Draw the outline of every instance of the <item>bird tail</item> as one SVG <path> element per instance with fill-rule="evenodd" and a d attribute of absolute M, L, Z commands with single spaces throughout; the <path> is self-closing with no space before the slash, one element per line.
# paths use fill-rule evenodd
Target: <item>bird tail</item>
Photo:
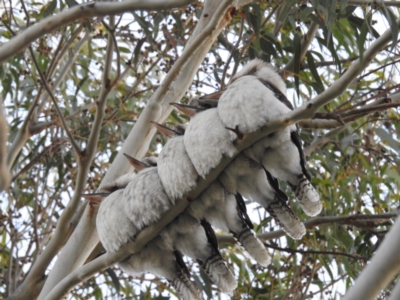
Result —
<path fill-rule="evenodd" d="M 271 262 L 271 258 L 263 244 L 254 234 L 248 227 L 244 227 L 242 231 L 234 236 L 245 249 L 253 259 L 254 259 L 262 266 L 267 267 Z"/>
<path fill-rule="evenodd" d="M 274 201 L 270 203 L 266 209 L 275 220 L 282 228 L 288 235 L 294 239 L 301 239 L 304 235 L 306 233 L 306 229 L 304 225 L 287 204 L 283 201 L 277 197 L 275 197 Z"/>
<path fill-rule="evenodd" d="M 188 268 L 183 260 L 182 255 L 179 251 L 174 251 L 177 269 L 174 278 L 170 282 L 180 296 L 184 300 L 203 300 L 201 293 L 197 287 L 193 283 L 190 279 L 190 274 Z"/>
<path fill-rule="evenodd" d="M 199 261 L 199 263 L 211 280 L 211 281 L 215 283 L 222 292 L 226 293 L 231 295 L 236 288 L 237 287 L 237 283 L 234 276 L 229 268 L 226 263 L 218 252 L 216 252 L 204 261 Z"/>
<path fill-rule="evenodd" d="M 307 178 L 303 175 L 297 186 L 292 186 L 292 190 L 293 190 L 303 210 L 306 214 L 310 216 L 314 216 L 318 215 L 321 211 L 323 207 L 318 193 Z"/>
<path fill-rule="evenodd" d="M 182 272 L 178 272 L 177 277 L 170 281 L 171 284 L 183 300 L 201 300 L 203 299 L 201 293 L 189 278 Z"/>

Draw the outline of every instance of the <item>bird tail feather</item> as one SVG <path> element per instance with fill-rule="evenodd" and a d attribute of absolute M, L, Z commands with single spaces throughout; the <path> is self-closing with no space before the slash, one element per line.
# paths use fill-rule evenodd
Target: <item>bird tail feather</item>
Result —
<path fill-rule="evenodd" d="M 236 289 L 237 283 L 234 276 L 229 268 L 226 263 L 220 255 L 219 253 L 215 253 L 209 257 L 204 261 L 199 261 L 199 263 L 209 277 L 218 287 L 221 291 L 225 293 L 230 294 Z"/>
<path fill-rule="evenodd" d="M 174 279 L 170 281 L 172 283 L 171 284 L 183 300 L 201 300 L 203 299 L 201 293 L 198 289 L 193 283 L 188 276 L 181 271 L 178 271 L 177 275 Z"/>
<path fill-rule="evenodd" d="M 318 193 L 307 178 L 303 176 L 298 185 L 293 187 L 292 187 L 295 194 L 303 210 L 306 214 L 310 216 L 314 216 L 318 215 L 321 211 L 323 207 Z"/>
<path fill-rule="evenodd" d="M 235 235 L 236 238 L 249 254 L 252 258 L 256 260 L 260 265 L 266 267 L 271 263 L 271 258 L 263 244 L 254 234 L 249 228 L 245 227 L 241 232 Z"/>
<path fill-rule="evenodd" d="M 304 225 L 287 204 L 283 201 L 276 197 L 274 202 L 271 202 L 266 209 L 275 220 L 282 228 L 288 235 L 294 239 L 300 239 L 306 234 L 306 229 Z"/>

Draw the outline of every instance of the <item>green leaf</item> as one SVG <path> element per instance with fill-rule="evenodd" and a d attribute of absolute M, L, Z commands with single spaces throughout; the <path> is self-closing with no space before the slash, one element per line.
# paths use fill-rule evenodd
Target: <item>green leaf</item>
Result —
<path fill-rule="evenodd" d="M 307 52 L 307 60 L 309 68 L 315 80 L 317 85 L 315 86 L 317 87 L 316 89 L 317 93 L 322 93 L 324 90 L 324 86 L 318 73 L 313 56 L 311 52 Z"/>
<path fill-rule="evenodd" d="M 59 1 L 55 0 L 52 0 L 47 6 L 43 13 L 43 18 L 44 18 L 52 14 L 57 7 L 57 2 Z"/>
<path fill-rule="evenodd" d="M 110 268 L 108 268 L 107 267 L 106 272 L 110 277 L 114 285 L 117 292 L 117 294 L 119 294 L 121 286 L 119 279 L 114 270 Z"/>
<path fill-rule="evenodd" d="M 390 147 L 397 152 L 400 153 L 399 142 L 395 140 L 394 139 L 392 135 L 391 135 L 385 130 L 381 128 L 377 128 L 376 127 L 375 132 L 382 140 L 387 141 Z"/>
<path fill-rule="evenodd" d="M 69 8 L 70 8 L 74 6 L 79 5 L 79 3 L 75 0 L 65 0 L 65 1 Z"/>
<path fill-rule="evenodd" d="M 300 70 L 301 42 L 301 37 L 299 33 L 297 32 L 296 32 L 293 40 L 294 56 L 294 70 L 295 88 L 298 96 L 300 95 L 299 88 L 299 76 Z"/>
<path fill-rule="evenodd" d="M 392 39 L 391 52 L 397 44 L 397 39 L 399 31 L 398 25 L 397 23 L 397 19 L 391 8 L 386 6 L 384 3 L 384 1 L 381 1 L 380 4 L 382 4 L 381 11 L 386 18 L 390 26 L 392 35 Z"/>
<path fill-rule="evenodd" d="M 284 2 L 284 5 L 281 10 L 277 19 L 278 22 L 284 22 L 289 15 L 291 11 L 296 5 L 298 1 L 294 0 L 289 0 Z"/>

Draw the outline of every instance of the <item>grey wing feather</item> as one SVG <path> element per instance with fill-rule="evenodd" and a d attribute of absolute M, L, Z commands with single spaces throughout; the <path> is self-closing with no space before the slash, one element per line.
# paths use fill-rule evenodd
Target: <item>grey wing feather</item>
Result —
<path fill-rule="evenodd" d="M 158 221 L 165 212 L 172 207 L 172 203 L 166 194 L 162 185 L 158 174 L 157 167 L 151 167 L 138 173 L 135 178 L 131 181 L 125 189 L 123 195 L 125 206 L 125 211 L 133 224 L 140 230 L 146 226 L 148 226 Z"/>
<path fill-rule="evenodd" d="M 191 190 L 196 184 L 198 175 L 187 153 L 183 142 L 184 138 L 183 135 L 169 139 L 161 152 L 158 159 L 158 173 L 166 193 L 172 199 L 178 199 Z"/>
<path fill-rule="evenodd" d="M 211 169 L 216 167 L 224 156 L 232 157 L 237 151 L 233 144 L 233 142 L 236 138 L 235 134 L 225 128 L 218 116 L 217 109 L 210 109 L 199 113 L 192 117 L 184 135 L 184 144 L 187 152 L 198 174 L 203 177 L 207 175 Z"/>
<path fill-rule="evenodd" d="M 105 249 L 110 252 L 115 252 L 124 244 L 130 240 L 138 231 L 138 229 L 123 212 L 124 212 L 123 190 L 117 190 L 104 199 L 101 202 L 96 219 L 96 226 L 99 238 Z"/>

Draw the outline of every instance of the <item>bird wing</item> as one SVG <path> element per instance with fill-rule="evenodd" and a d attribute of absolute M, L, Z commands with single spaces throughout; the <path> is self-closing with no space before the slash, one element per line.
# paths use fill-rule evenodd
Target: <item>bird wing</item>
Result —
<path fill-rule="evenodd" d="M 311 180 L 311 177 L 308 172 L 305 166 L 305 161 L 304 154 L 301 143 L 300 137 L 298 132 L 297 130 L 295 131 L 291 131 L 290 136 L 293 143 L 297 148 L 299 152 L 300 158 L 300 162 L 302 171 L 308 180 Z"/>
<path fill-rule="evenodd" d="M 250 218 L 247 213 L 247 209 L 243 198 L 241 194 L 238 193 L 234 195 L 237 203 L 237 210 L 238 208 L 240 218 L 245 222 L 250 229 L 253 229 L 254 227 L 253 223 L 252 223 Z"/>

